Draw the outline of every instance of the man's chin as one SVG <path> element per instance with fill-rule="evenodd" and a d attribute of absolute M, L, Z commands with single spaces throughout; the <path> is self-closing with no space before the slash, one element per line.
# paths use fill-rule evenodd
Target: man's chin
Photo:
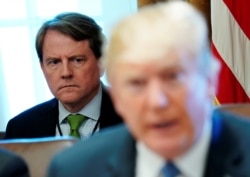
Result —
<path fill-rule="evenodd" d="M 62 103 L 67 104 L 73 104 L 77 102 L 78 102 L 79 98 L 79 96 L 74 95 L 76 94 L 68 93 L 70 94 L 65 94 L 62 96 L 58 97 L 58 101 L 59 99 Z"/>
<path fill-rule="evenodd" d="M 166 140 L 166 139 L 164 140 L 158 140 L 150 142 L 149 147 L 154 151 L 161 156 L 162 156 L 166 159 L 171 159 L 175 158 L 179 156 L 184 152 L 187 147 L 187 144 L 182 141 L 183 140 L 177 139 L 172 139 Z"/>

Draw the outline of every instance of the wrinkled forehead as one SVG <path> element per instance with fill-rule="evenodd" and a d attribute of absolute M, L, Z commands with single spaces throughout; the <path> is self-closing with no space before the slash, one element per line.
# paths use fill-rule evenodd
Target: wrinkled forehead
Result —
<path fill-rule="evenodd" d="M 153 8 L 147 8 L 134 15 L 127 18 L 122 21 L 114 28 L 109 45 L 107 50 L 108 56 L 107 55 L 108 60 L 130 60 L 134 62 L 144 62 L 148 60 L 153 60 L 160 59 L 173 52 L 180 52 L 182 54 L 193 56 L 194 59 L 199 54 L 206 43 L 206 26 L 202 17 L 190 7 L 185 5 L 183 6 L 174 7 L 168 6 L 161 6 Z"/>

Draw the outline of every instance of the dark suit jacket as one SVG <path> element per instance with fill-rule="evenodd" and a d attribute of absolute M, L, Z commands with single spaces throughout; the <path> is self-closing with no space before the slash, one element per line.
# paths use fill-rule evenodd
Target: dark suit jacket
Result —
<path fill-rule="evenodd" d="M 55 136 L 56 132 L 56 128 L 58 123 L 58 100 L 54 98 L 54 99 L 48 101 L 35 106 L 25 111 L 13 118 L 8 122 L 6 130 L 4 139 L 19 138 L 33 138 L 46 137 Z M 100 124 L 100 129 L 101 129 L 118 124 L 122 122 L 122 120 L 119 115 L 115 111 L 112 102 L 105 88 L 103 88 L 102 97 L 100 116 L 99 118 Z"/>
<path fill-rule="evenodd" d="M 29 177 L 28 168 L 24 161 L 17 155 L 4 149 L 0 149 L 0 177 Z"/>
<path fill-rule="evenodd" d="M 61 153 L 57 154 L 50 165 L 48 177 L 66 177 L 70 176 L 79 177 L 83 176 L 90 177 L 135 177 L 135 160 L 136 156 L 135 145 L 135 141 L 124 125 L 122 125 L 115 128 L 93 136 L 86 141 L 81 141 L 77 143 L 72 147 L 66 150 Z M 215 112 L 213 118 L 212 139 L 207 158 L 205 159 L 206 163 L 205 173 L 202 177 L 226 177 L 226 175 L 233 177 L 250 177 L 250 122 L 236 119 L 231 115 L 218 112 Z"/>

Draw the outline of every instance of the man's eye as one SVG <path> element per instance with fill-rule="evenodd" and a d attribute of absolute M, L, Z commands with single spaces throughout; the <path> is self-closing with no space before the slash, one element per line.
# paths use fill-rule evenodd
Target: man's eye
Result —
<path fill-rule="evenodd" d="M 73 64 L 79 66 L 77 65 L 81 65 L 85 63 L 86 59 L 82 57 L 75 57 L 77 58 L 72 58 L 71 61 Z"/>
<path fill-rule="evenodd" d="M 83 62 L 83 59 L 81 58 L 76 58 L 75 61 L 76 62 L 81 63 L 79 62 Z"/>
<path fill-rule="evenodd" d="M 183 82 L 184 76 L 185 75 L 184 72 L 180 71 L 174 71 L 169 73 L 168 73 L 164 76 L 164 80 L 169 84 L 175 84 Z"/>
<path fill-rule="evenodd" d="M 134 92 L 136 92 L 140 91 L 145 87 L 146 83 L 146 81 L 138 79 L 138 81 L 136 78 L 135 80 L 131 80 L 127 82 L 129 83 L 127 85 L 130 90 Z"/>
<path fill-rule="evenodd" d="M 180 72 L 173 72 L 168 74 L 168 79 L 171 80 L 177 80 L 179 78 L 180 74 Z"/>
<path fill-rule="evenodd" d="M 48 63 L 48 65 L 55 65 L 59 63 L 59 60 L 49 60 Z"/>
<path fill-rule="evenodd" d="M 139 86 L 137 87 L 145 85 L 145 81 L 143 80 L 133 80 L 129 81 L 130 85 L 135 86 Z"/>

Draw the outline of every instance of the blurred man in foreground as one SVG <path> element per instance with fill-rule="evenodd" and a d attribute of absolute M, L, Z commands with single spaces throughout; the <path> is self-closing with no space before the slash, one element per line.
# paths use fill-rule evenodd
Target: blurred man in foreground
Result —
<path fill-rule="evenodd" d="M 205 21 L 201 14 L 194 9 L 190 4 L 180 1 L 173 1 L 166 3 L 161 3 L 143 8 L 136 14 L 126 18 L 117 24 L 113 30 L 110 41 L 105 50 L 105 64 L 107 68 L 107 74 L 111 87 L 110 92 L 117 111 L 123 118 L 127 126 L 121 126 L 91 138 L 86 143 L 80 142 L 73 147 L 56 156 L 50 165 L 49 177 L 83 176 L 92 177 L 113 177 L 117 176 L 132 177 L 149 177 L 170 176 L 170 171 L 172 176 L 180 175 L 186 177 L 218 177 L 223 176 L 250 177 L 250 123 L 245 120 L 236 118 L 232 115 L 213 110 L 213 99 L 217 86 L 217 79 L 219 71 L 219 63 L 211 56 L 207 36 L 207 29 Z"/>

